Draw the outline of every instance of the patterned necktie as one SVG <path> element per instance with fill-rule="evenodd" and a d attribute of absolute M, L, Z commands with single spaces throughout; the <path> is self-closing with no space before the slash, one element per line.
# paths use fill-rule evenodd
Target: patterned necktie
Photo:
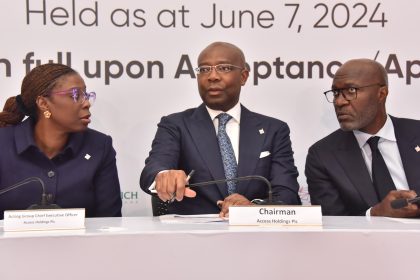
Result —
<path fill-rule="evenodd" d="M 217 136 L 218 140 L 224 168 L 225 175 L 226 179 L 234 178 L 237 177 L 237 164 L 233 148 L 229 137 L 226 132 L 226 123 L 233 117 L 228 114 L 222 113 L 217 116 L 218 120 L 219 118 L 218 132 Z M 227 182 L 228 189 L 228 193 L 231 194 L 236 192 L 236 182 L 232 181 Z"/>
<path fill-rule="evenodd" d="M 392 190 L 396 189 L 393 181 L 389 171 L 383 158 L 378 148 L 378 142 L 381 137 L 375 136 L 370 138 L 367 142 L 371 148 L 372 154 L 372 178 L 375 189 L 378 196 L 379 201 L 382 201 L 385 196 Z"/>

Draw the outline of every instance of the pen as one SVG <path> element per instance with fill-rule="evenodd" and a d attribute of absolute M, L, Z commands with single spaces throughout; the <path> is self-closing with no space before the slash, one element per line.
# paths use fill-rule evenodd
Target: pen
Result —
<path fill-rule="evenodd" d="M 148 190 L 152 193 L 157 193 L 156 188 L 155 190 L 156 185 L 156 181 L 152 181 L 154 182 L 149 186 Z M 195 172 L 195 170 L 191 170 L 191 171 L 187 176 L 186 181 L 188 182 L 191 177 L 192 177 Z"/>
<path fill-rule="evenodd" d="M 191 170 L 189 174 L 187 175 L 186 182 L 188 182 L 195 172 L 195 170 Z M 176 198 L 176 194 L 174 193 L 173 192 L 171 199 L 167 202 L 170 203 L 174 202 L 175 198 Z"/>

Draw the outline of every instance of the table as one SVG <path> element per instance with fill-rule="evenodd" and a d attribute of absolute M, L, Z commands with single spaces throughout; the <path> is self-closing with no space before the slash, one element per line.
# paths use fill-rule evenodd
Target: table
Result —
<path fill-rule="evenodd" d="M 0 263 L 2 280 L 38 279 L 218 279 L 393 279 L 419 279 L 420 273 L 417 267 L 420 257 L 417 247 L 420 243 L 420 223 L 407 224 L 385 218 L 375 217 L 369 220 L 365 217 L 323 217 L 323 227 L 246 227 L 230 226 L 225 223 L 199 224 L 162 224 L 158 218 L 146 217 L 124 217 L 122 218 L 108 218 L 86 219 L 86 229 L 73 231 L 17 232 L 3 232 L 0 220 Z"/>

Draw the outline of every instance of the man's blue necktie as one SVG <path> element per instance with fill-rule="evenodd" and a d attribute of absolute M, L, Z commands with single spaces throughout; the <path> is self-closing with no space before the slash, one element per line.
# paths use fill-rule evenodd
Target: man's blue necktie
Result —
<path fill-rule="evenodd" d="M 228 114 L 222 113 L 217 116 L 219 120 L 218 131 L 218 136 L 217 134 L 221 154 L 224 167 L 225 175 L 226 179 L 237 178 L 237 164 L 233 148 L 229 137 L 226 132 L 226 123 L 233 117 Z M 236 182 L 232 181 L 227 182 L 228 189 L 228 193 L 231 194 L 236 192 Z"/>

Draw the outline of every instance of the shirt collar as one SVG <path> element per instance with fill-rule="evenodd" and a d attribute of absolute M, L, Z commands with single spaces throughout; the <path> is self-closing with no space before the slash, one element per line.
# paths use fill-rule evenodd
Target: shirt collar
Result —
<path fill-rule="evenodd" d="M 16 145 L 17 153 L 20 154 L 22 153 L 31 147 L 36 147 L 36 146 L 33 135 L 34 127 L 34 123 L 32 119 L 28 118 L 22 122 L 18 124 L 14 127 L 15 145 Z"/>
<path fill-rule="evenodd" d="M 36 144 L 34 138 L 34 122 L 31 118 L 27 118 L 26 120 L 15 126 L 15 143 L 18 154 L 21 154 L 32 147 L 39 149 Z M 80 148 L 82 144 L 83 140 L 83 133 L 72 133 L 69 137 L 68 143 L 66 145 L 63 150 L 60 154 L 65 154 L 68 152 L 75 154 Z"/>
<path fill-rule="evenodd" d="M 226 112 L 224 112 L 228 114 L 233 117 L 231 118 L 234 120 L 238 123 L 240 123 L 241 110 L 241 106 L 239 101 L 236 105 Z M 224 111 L 218 110 L 214 110 L 206 106 L 206 108 L 212 120 L 213 121 L 219 114 L 223 112 Z"/>
<path fill-rule="evenodd" d="M 368 139 L 373 136 L 378 136 L 388 141 L 396 142 L 395 132 L 394 131 L 394 127 L 391 119 L 387 114 L 387 118 L 385 123 L 383 127 L 374 135 L 369 134 L 358 130 L 354 130 L 353 132 L 355 136 L 359 146 L 361 148 L 365 145 Z"/>

